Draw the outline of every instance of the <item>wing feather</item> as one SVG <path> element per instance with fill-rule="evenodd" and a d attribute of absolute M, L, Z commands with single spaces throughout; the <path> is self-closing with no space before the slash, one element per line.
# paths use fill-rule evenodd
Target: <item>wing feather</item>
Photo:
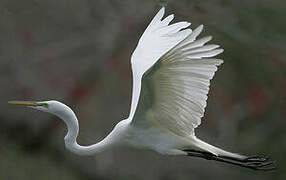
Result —
<path fill-rule="evenodd" d="M 174 15 L 172 14 L 168 16 L 162 21 L 162 27 L 169 25 L 170 22 L 174 19 Z"/>
<path fill-rule="evenodd" d="M 189 29 L 184 29 L 191 24 L 187 22 L 181 22 L 170 25 L 168 25 L 173 18 L 173 14 L 161 21 L 165 10 L 161 9 L 151 22 L 140 39 L 138 45 L 131 58 L 133 74 L 133 90 L 131 110 L 129 118 L 132 118 L 132 124 L 136 126 L 152 124 L 162 128 L 167 129 L 178 135 L 186 136 L 194 133 L 194 129 L 199 125 L 204 114 L 210 82 L 217 70 L 217 68 L 223 61 L 219 59 L 211 58 L 223 52 L 218 45 L 205 45 L 211 40 L 211 36 L 206 37 L 196 40 L 198 36 L 202 31 L 203 27 L 202 25 L 197 28 L 193 31 Z"/>
<path fill-rule="evenodd" d="M 162 20 L 164 14 L 165 8 L 164 10 L 164 6 L 155 16 L 144 32 L 139 40 L 138 44 L 131 57 L 131 61 L 133 76 L 133 86 L 131 108 L 129 118 L 132 119 L 134 115 L 138 102 L 140 94 L 141 86 L 141 79 L 144 73 L 150 68 L 165 54 L 169 51 L 176 45 L 187 37 L 191 33 L 191 29 L 185 29 L 191 24 L 187 22 L 176 23 L 169 25 L 175 15 L 170 15 Z"/>

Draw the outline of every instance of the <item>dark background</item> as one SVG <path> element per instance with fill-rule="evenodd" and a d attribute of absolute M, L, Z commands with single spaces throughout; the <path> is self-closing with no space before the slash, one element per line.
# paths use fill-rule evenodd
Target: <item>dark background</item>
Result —
<path fill-rule="evenodd" d="M 0 0 L 0 7 L 0 169 L 0 180 L 45 180 L 56 179 L 67 180 L 114 179 L 163 180 L 232 179 L 269 180 L 286 178 L 286 158 L 285 154 L 286 144 L 286 79 L 286 0 L 280 0 L 170 0 L 164 1 L 142 0 Z M 257 154 L 270 156 L 277 160 L 279 168 L 276 172 L 259 172 L 220 163 L 187 157 L 166 157 L 153 152 L 124 149 L 116 149 L 90 157 L 82 157 L 72 154 L 64 148 L 63 138 L 66 132 L 64 124 L 57 118 L 48 114 L 29 109 L 7 105 L 7 100 L 47 100 L 54 99 L 64 102 L 73 108 L 80 121 L 80 134 L 78 141 L 83 145 L 95 143 L 109 133 L 115 124 L 128 116 L 131 97 L 131 79 L 130 58 L 139 38 L 151 19 L 163 4 L 168 14 L 175 13 L 175 21 L 186 20 L 192 22 L 191 28 L 196 28 L 200 23 L 205 25 L 204 35 L 212 35 L 215 39 L 211 42 L 219 44 L 226 50 L 220 57 L 226 61 L 220 68 L 212 82 L 208 104 L 202 125 L 196 130 L 197 136 L 211 143 L 230 151 L 250 155 Z"/>

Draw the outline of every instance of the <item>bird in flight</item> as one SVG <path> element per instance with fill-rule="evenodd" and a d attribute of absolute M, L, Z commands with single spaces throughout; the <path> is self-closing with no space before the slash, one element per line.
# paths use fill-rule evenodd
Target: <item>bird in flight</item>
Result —
<path fill-rule="evenodd" d="M 213 57 L 223 52 L 218 45 L 210 44 L 205 44 L 213 38 L 209 36 L 198 39 L 197 37 L 204 30 L 202 25 L 193 30 L 189 28 L 190 22 L 179 22 L 170 24 L 174 17 L 173 14 L 163 18 L 165 9 L 163 7 L 154 17 L 140 38 L 138 44 L 131 57 L 131 63 L 133 75 L 133 86 L 131 108 L 130 113 L 128 118 L 119 122 L 107 137 L 95 144 L 87 146 L 79 145 L 76 140 L 79 132 L 79 126 L 77 118 L 74 112 L 66 105 L 60 102 L 54 100 L 46 101 L 9 101 L 10 104 L 24 105 L 38 110 L 50 113 L 62 119 L 67 126 L 68 132 L 64 139 L 66 148 L 72 152 L 79 155 L 92 155 L 119 146 L 126 146 L 132 148 L 147 149 L 152 150 L 164 155 L 183 156 L 191 156 L 228 163 L 257 170 L 271 170 L 275 169 L 275 162 L 265 157 L 255 156 L 247 156 L 229 152 L 209 144 L 196 137 L 195 130 L 201 123 L 201 118 L 203 117 L 209 90 L 210 81 L 213 77 L 219 65 L 224 61 Z"/>

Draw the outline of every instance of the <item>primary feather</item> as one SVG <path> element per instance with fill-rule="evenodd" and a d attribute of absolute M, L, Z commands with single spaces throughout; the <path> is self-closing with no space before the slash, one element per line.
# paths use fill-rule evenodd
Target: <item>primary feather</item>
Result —
<path fill-rule="evenodd" d="M 131 112 L 135 111 L 132 123 L 135 125 L 153 123 L 157 124 L 160 128 L 164 128 L 180 136 L 188 136 L 194 134 L 194 129 L 199 125 L 204 114 L 204 110 L 206 106 L 207 95 L 209 90 L 210 80 L 212 79 L 217 68 L 223 61 L 219 59 L 210 58 L 224 51 L 221 49 L 217 49 L 219 45 L 205 45 L 212 37 L 207 37 L 196 40 L 197 36 L 201 33 L 203 26 L 200 26 L 192 32 L 192 29 L 184 29 L 191 23 L 181 22 L 170 25 L 165 20 L 161 21 L 163 16 L 164 8 L 162 8 L 152 21 L 140 39 L 138 45 L 131 58 L 133 74 L 135 78 L 133 91 L 137 92 L 134 96 L 140 96 L 138 103 L 132 102 Z"/>

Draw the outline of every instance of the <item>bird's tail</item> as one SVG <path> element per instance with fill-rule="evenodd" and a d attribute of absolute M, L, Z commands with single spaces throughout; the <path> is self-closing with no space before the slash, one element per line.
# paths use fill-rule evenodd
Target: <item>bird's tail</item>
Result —
<path fill-rule="evenodd" d="M 209 160 L 213 160 L 231 164 L 256 170 L 262 170 L 267 171 L 276 169 L 276 165 L 275 161 L 271 161 L 270 159 L 266 157 L 254 156 L 246 156 L 226 151 L 214 146 L 207 143 L 197 138 L 195 138 L 193 142 L 193 145 L 198 148 L 194 149 L 186 149 L 183 151 L 187 152 L 188 156 L 191 156 L 203 158 Z"/>
<path fill-rule="evenodd" d="M 200 150 L 208 152 L 217 156 L 225 156 L 234 158 L 239 159 L 244 159 L 248 157 L 246 156 L 235 153 L 229 152 L 214 146 L 203 141 L 197 138 L 195 138 L 194 141 L 194 146 L 198 148 L 198 150 Z"/>

